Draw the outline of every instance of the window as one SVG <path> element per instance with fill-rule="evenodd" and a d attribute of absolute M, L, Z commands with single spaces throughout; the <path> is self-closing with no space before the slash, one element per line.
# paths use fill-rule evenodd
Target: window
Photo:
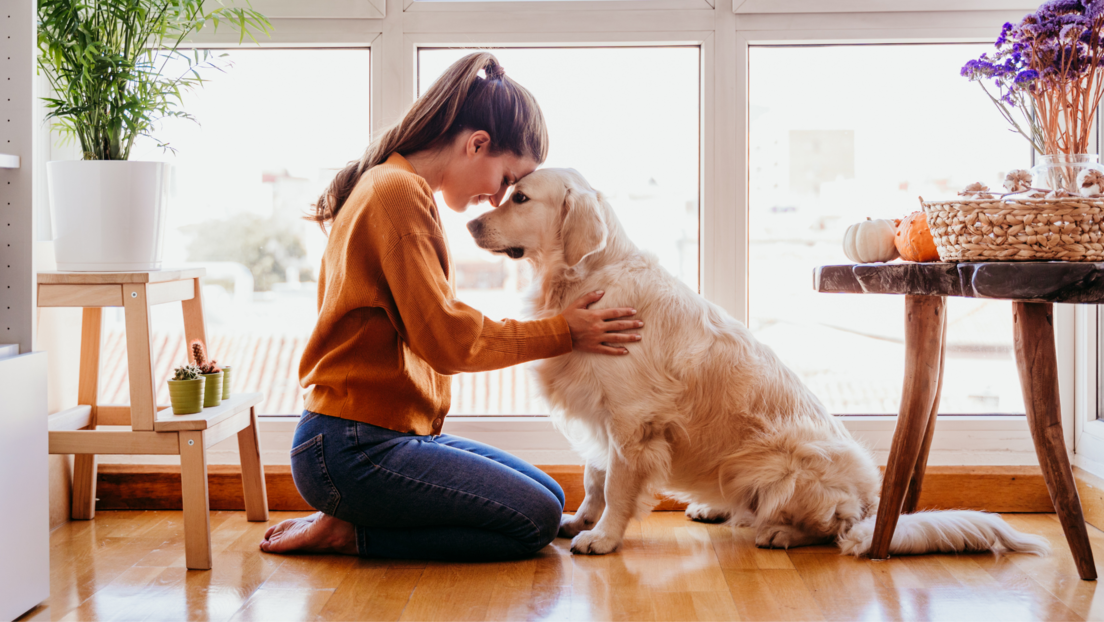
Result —
<path fill-rule="evenodd" d="M 545 167 L 574 167 L 611 202 L 631 239 L 642 248 L 658 255 L 662 265 L 692 287 L 698 288 L 700 50 L 696 47 L 628 47 L 620 48 L 537 48 L 492 50 L 510 76 L 534 94 L 548 123 L 552 146 Z M 524 294 L 532 280 L 528 263 L 492 255 L 476 247 L 464 224 L 490 208 L 488 204 L 458 215 L 438 200 L 456 271 L 457 297 L 493 318 L 523 318 Z M 457 375 L 453 382 L 452 414 L 545 414 L 549 408 L 538 395 L 524 366 L 491 372 Z M 419 95 L 452 63 L 472 49 L 421 49 L 418 53 L 418 79 Z"/>
<path fill-rule="evenodd" d="M 758 108 L 775 103 L 801 107 L 796 120 L 822 120 L 840 98 L 851 102 L 849 121 L 869 113 L 874 101 L 890 102 L 900 112 L 883 133 L 899 137 L 873 154 L 901 166 L 919 159 L 918 140 L 937 145 L 938 153 L 924 152 L 922 173 L 965 171 L 949 187 L 981 179 L 993 184 L 1000 168 L 1027 165 L 1028 149 L 1008 133 L 978 88 L 958 77 L 958 68 L 992 42 L 1003 22 L 1019 18 L 1024 9 L 1005 3 L 962 12 L 944 2 L 891 3 L 703 2 L 699 0 L 657 0 L 501 3 L 406 1 L 383 8 L 382 0 L 354 7 L 296 2 L 257 8 L 273 18 L 276 30 L 264 44 L 298 49 L 258 49 L 250 42 L 230 55 L 238 66 L 189 98 L 208 98 L 218 82 L 231 86 L 246 73 L 245 55 L 355 55 L 355 60 L 318 62 L 307 70 L 291 66 L 262 89 L 239 89 L 237 100 L 284 111 L 280 93 L 353 93 L 367 103 L 370 48 L 372 130 L 386 128 L 451 60 L 476 47 L 493 47 L 509 73 L 535 92 L 552 126 L 553 163 L 577 168 L 600 190 L 613 194 L 602 172 L 626 152 L 694 166 L 691 221 L 684 227 L 670 227 L 670 239 L 689 238 L 680 257 L 691 258 L 689 278 L 705 296 L 748 324 L 798 371 L 835 413 L 895 413 L 901 380 L 901 301 L 892 297 L 815 295 L 809 273 L 816 264 L 843 262 L 838 228 L 830 244 L 809 228 L 766 242 L 765 211 L 774 205 L 751 187 L 762 159 L 751 148 L 763 131 Z M 1019 413 L 1017 378 L 1006 344 L 983 340 L 970 360 L 951 352 L 944 390 L 943 413 Z M 930 464 L 1037 464 L 1024 417 L 957 417 L 939 425 Z M 472 417 L 450 417 L 446 431 L 499 446 L 537 464 L 576 464 L 578 457 L 545 417 L 500 418 L 488 423 Z M 1096 394 L 1081 396 L 1080 389 L 1095 385 L 1095 345 L 1082 329 L 1097 326 L 1065 305 L 1055 305 L 1055 316 L 1067 436 L 1074 428 L 1073 404 L 1096 419 Z M 471 375 L 482 384 L 454 389 L 454 414 L 542 414 L 543 404 L 532 404 L 524 370 L 514 369 L 513 376 Z M 352 97 L 318 97 L 303 113 L 285 115 L 283 130 L 308 122 L 347 142 L 341 149 L 310 154 L 334 156 L 333 169 L 358 156 L 367 144 L 367 104 L 353 113 L 329 107 Z M 497 309 L 477 296 L 496 294 L 487 284 L 507 283 L 518 264 L 481 256 L 483 268 L 466 276 L 460 295 L 493 317 L 518 316 L 518 307 Z M 282 354 L 271 344 L 277 362 L 267 366 L 238 365 L 252 374 L 282 369 L 280 391 L 294 406 L 280 406 L 271 382 L 262 412 L 290 414 L 298 412 L 297 350 Z M 845 417 L 842 423 L 883 458 L 893 433 L 893 417 Z M 225 275 L 207 297 L 215 354 L 238 363 L 238 344 L 223 353 L 218 336 L 253 334 L 233 332 L 216 320 L 215 298 L 234 298 L 233 280 Z M 799 125 L 795 121 L 781 130 L 788 150 L 790 130 L 855 130 L 854 179 L 865 172 L 863 125 Z M 978 122 L 950 141 L 946 128 L 928 122 L 951 103 Z M 882 205 L 888 212 L 839 212 L 849 220 L 916 210 L 919 179 L 902 177 L 910 183 L 900 204 Z M 650 137 L 683 124 L 692 148 L 668 153 L 651 148 Z M 293 422 L 267 419 L 264 430 L 282 430 L 265 445 L 273 460 L 285 460 Z M 784 51 L 787 44 L 800 55 L 787 81 L 770 74 L 763 55 Z M 1010 341 L 1006 310 L 989 316 L 985 304 L 973 316 L 987 333 Z M 206 29 L 195 37 L 197 44 L 236 49 L 240 42 L 230 29 Z M 304 290 L 304 321 L 290 312 L 280 326 L 305 337 L 313 323 L 313 306 Z M 602 113 L 582 118 L 589 126 L 561 123 L 557 101 Z M 1077 441 L 1096 439 L 1095 458 L 1104 457 L 1104 424 L 1091 420 Z M 49 232 L 44 183 L 35 200 L 42 232 Z M 651 110 L 644 124 L 615 133 L 626 115 Z M 875 56 L 911 50 L 890 73 Z M 181 357 L 174 347 L 170 356 L 157 358 L 160 380 Z M 690 56 L 683 66 L 652 61 L 673 50 Z M 955 348 L 972 329 L 956 322 L 947 335 Z M 238 145 L 212 130 L 202 140 L 230 150 Z M 657 103 L 687 93 L 693 105 L 661 108 Z M 450 226 L 450 243 L 457 254 L 469 235 Z M 154 329 L 177 329 L 179 315 L 154 319 Z M 878 335 L 846 339 L 841 328 L 871 332 L 880 321 Z M 523 278 L 499 302 L 519 304 Z M 105 387 L 100 400 L 126 401 L 126 393 Z M 234 103 L 216 113 L 247 124 Z M 983 42 L 951 53 L 947 41 Z M 870 53 L 850 60 L 832 54 L 847 49 Z M 918 107 L 926 124 L 923 136 L 913 130 Z M 176 247 L 174 260 L 187 258 L 187 236 Z M 771 102 L 772 92 L 795 95 L 795 102 Z M 536 55 L 554 59 L 533 76 Z M 608 71 L 617 52 L 634 58 Z M 762 295 L 769 278 L 780 279 L 774 293 Z M 962 307 L 979 301 L 953 301 L 955 323 Z M 968 167 L 987 159 L 994 164 L 982 172 Z M 880 389 L 874 399 L 856 393 L 872 386 Z M 441 215 L 462 221 L 475 214 L 456 215 L 444 208 Z M 202 113 L 203 128 L 213 129 L 213 114 Z M 1068 395 L 1076 371 L 1078 399 Z M 53 150 L 58 159 L 73 159 L 74 153 Z M 646 247 L 646 234 L 632 232 L 637 242 Z M 257 291 L 253 303 L 274 294 Z M 836 76 L 826 85 L 817 73 Z M 1104 474 L 1104 458 L 1092 468 Z M 313 277 L 300 270 L 301 283 Z"/>
<path fill-rule="evenodd" d="M 166 153 L 149 139 L 136 143 L 134 159 L 167 160 L 173 163 L 164 256 L 166 265 L 188 262 L 206 266 L 204 304 L 211 357 L 234 367 L 235 390 L 265 392 L 258 414 L 298 414 L 303 407 L 297 364 L 316 319 L 316 274 L 327 239 L 318 227 L 301 219 L 337 170 L 361 155 L 370 141 L 368 49 L 256 49 L 223 50 L 231 65 L 224 73 L 207 71 L 205 85 L 185 96 L 185 107 L 200 123 L 169 119 L 157 136 L 179 151 Z M 168 403 L 166 379 L 183 360 L 184 347 L 179 305 L 155 306 L 152 321 L 159 403 Z M 122 309 L 111 309 L 105 319 L 105 370 L 116 370 L 103 378 L 101 403 L 128 402 Z"/>
<path fill-rule="evenodd" d="M 811 270 L 819 264 L 848 263 L 840 243 L 846 227 L 865 218 L 899 218 L 920 208 L 918 197 L 948 197 L 976 180 L 998 189 L 1007 170 L 1031 167 L 1031 148 L 1023 138 L 1011 132 L 979 87 L 959 76 L 961 66 L 990 48 L 981 44 L 762 46 L 749 49 L 749 327 L 794 369 L 834 414 L 895 414 L 899 407 L 904 361 L 902 297 L 816 294 L 811 288 Z M 960 414 L 1022 414 L 1024 410 L 1012 348 L 1012 315 L 1010 302 L 951 298 L 949 302 L 946 364 L 940 412 Z"/>

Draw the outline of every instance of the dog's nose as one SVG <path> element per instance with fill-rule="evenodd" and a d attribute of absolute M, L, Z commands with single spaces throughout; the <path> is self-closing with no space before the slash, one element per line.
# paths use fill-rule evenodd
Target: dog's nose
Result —
<path fill-rule="evenodd" d="M 478 219 L 473 220 L 468 222 L 467 227 L 472 236 L 476 236 L 480 235 L 483 227 L 483 223 Z"/>

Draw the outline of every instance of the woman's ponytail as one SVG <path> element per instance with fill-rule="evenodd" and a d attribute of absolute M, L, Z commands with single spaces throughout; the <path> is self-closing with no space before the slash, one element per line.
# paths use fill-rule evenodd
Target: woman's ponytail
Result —
<path fill-rule="evenodd" d="M 350 163 L 337 174 L 318 200 L 313 211 L 306 219 L 318 223 L 325 230 L 327 224 L 332 223 L 365 171 L 387 160 L 393 153 L 410 154 L 446 143 L 462 130 L 485 131 L 491 136 L 491 152 L 507 150 L 541 163 L 547 158 L 548 136 L 544 119 L 536 100 L 528 91 L 505 75 L 505 71 L 492 54 L 481 52 L 467 55 L 456 62 L 416 101 L 400 122 L 387 130 L 369 146 L 361 159 Z"/>

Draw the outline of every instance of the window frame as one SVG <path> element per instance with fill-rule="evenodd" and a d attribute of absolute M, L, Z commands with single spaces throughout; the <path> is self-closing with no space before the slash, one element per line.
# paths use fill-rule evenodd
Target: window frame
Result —
<path fill-rule="evenodd" d="M 414 99 L 418 47 L 543 45 L 606 46 L 691 44 L 701 46 L 700 227 L 700 292 L 743 322 L 748 321 L 747 69 L 749 45 L 764 44 L 991 42 L 1004 21 L 1018 20 L 1037 3 L 1020 0 L 979 0 L 968 11 L 952 0 L 918 0 L 903 11 L 895 0 L 587 0 L 564 2 L 415 2 L 411 0 L 386 0 L 381 18 L 336 17 L 308 12 L 272 13 L 276 32 L 261 47 L 370 47 L 371 55 L 372 128 L 376 132 L 394 122 Z M 954 416 L 939 422 L 929 463 L 964 465 L 1037 465 L 1025 416 Z M 538 464 L 578 463 L 578 458 L 547 417 L 457 416 L 446 419 L 445 431 L 492 443 Z M 1076 434 L 1088 427 L 1087 412 L 1095 416 L 1095 347 L 1092 352 L 1092 387 L 1086 387 L 1088 349 L 1076 335 L 1087 335 L 1088 310 L 1055 305 L 1063 418 L 1070 450 Z M 844 425 L 884 463 L 896 421 L 896 416 L 839 416 Z M 296 417 L 268 416 L 260 423 L 269 464 L 285 464 Z M 194 39 L 198 47 L 238 46 L 232 34 L 204 32 Z M 256 7 L 264 12 L 266 1 L 290 5 L 294 0 L 260 0 Z M 1104 457 L 1104 422 L 1100 422 L 1099 454 Z M 235 447 L 222 448 L 232 463 Z"/>

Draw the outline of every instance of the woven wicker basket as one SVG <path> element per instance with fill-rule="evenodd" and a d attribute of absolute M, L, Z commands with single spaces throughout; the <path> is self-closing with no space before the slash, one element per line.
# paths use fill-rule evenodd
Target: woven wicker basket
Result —
<path fill-rule="evenodd" d="M 922 203 L 941 260 L 947 262 L 1025 261 L 1052 261 L 1095 262 L 1104 261 L 1104 199 L 1073 197 L 1068 198 L 1036 199 L 1021 197 L 1010 197 L 1003 199 L 980 199 L 964 198 L 948 201 Z"/>

